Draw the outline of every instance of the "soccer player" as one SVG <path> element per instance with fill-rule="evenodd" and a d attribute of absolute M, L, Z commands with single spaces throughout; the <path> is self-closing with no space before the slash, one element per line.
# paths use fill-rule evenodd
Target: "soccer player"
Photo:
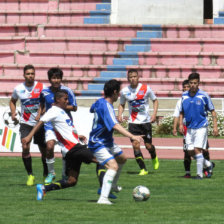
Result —
<path fill-rule="evenodd" d="M 19 98 L 21 105 L 20 132 L 21 139 L 27 136 L 37 122 L 39 120 L 40 116 L 38 112 L 38 109 L 40 105 L 40 93 L 44 87 L 42 83 L 35 81 L 35 69 L 33 65 L 26 65 L 24 68 L 24 75 L 25 82 L 16 86 L 12 94 L 9 104 L 12 116 L 12 120 L 16 120 L 16 103 Z M 28 175 L 27 186 L 31 186 L 34 185 L 35 178 L 33 174 L 32 165 L 32 160 L 30 152 L 30 144 L 22 144 L 22 157 L 24 165 Z M 40 129 L 34 136 L 34 143 L 37 144 L 42 155 L 42 161 L 44 170 L 43 174 L 44 178 L 48 173 L 46 162 L 46 146 L 44 138 L 45 138 L 44 133 L 44 129 Z"/>
<path fill-rule="evenodd" d="M 51 86 L 47 87 L 42 90 L 40 99 L 41 101 L 41 105 L 42 111 L 46 110 L 47 111 L 51 108 L 54 102 L 54 96 L 56 92 L 60 89 L 63 89 L 67 91 L 68 95 L 68 104 L 65 109 L 66 112 L 71 119 L 72 120 L 71 110 L 72 111 L 76 111 L 77 109 L 77 105 L 75 95 L 71 89 L 61 84 L 63 77 L 63 71 L 59 68 L 52 68 L 48 70 L 48 79 L 51 85 Z M 54 180 L 56 175 L 55 172 L 54 165 L 55 161 L 54 156 L 54 147 L 57 140 L 52 124 L 50 122 L 44 124 L 45 131 L 45 135 L 47 147 L 47 156 L 46 154 L 47 159 L 46 160 L 48 168 L 48 175 L 45 179 L 45 184 L 49 184 Z"/>
<path fill-rule="evenodd" d="M 199 73 L 191 73 L 188 78 L 190 89 L 182 94 L 182 99 L 180 111 L 180 121 L 179 128 L 182 133 L 184 133 L 183 117 L 185 120 L 187 129 L 186 138 L 186 142 L 188 153 L 196 159 L 197 167 L 197 174 L 196 179 L 203 179 L 203 166 L 207 167 L 208 171 L 207 177 L 209 178 L 212 176 L 213 164 L 209 161 L 204 158 L 202 151 L 206 148 L 208 136 L 208 131 L 207 129 L 208 125 L 207 114 L 209 110 L 212 114 L 213 122 L 213 133 L 216 137 L 218 135 L 217 120 L 215 109 L 213 104 L 210 98 L 207 93 L 199 89 L 200 77 Z"/>
<path fill-rule="evenodd" d="M 118 116 L 118 121 L 121 122 L 123 121 L 122 115 L 124 111 L 126 101 L 128 102 L 129 112 L 129 117 L 128 121 L 129 125 L 128 129 L 132 134 L 139 135 L 145 135 L 143 136 L 145 146 L 149 153 L 150 153 L 154 169 L 157 170 L 159 167 L 159 163 L 155 147 L 152 143 L 152 130 L 151 123 L 155 122 L 158 108 L 158 101 L 154 93 L 148 85 L 144 85 L 139 82 L 139 76 L 137 70 L 132 69 L 128 71 L 127 77 L 130 85 L 121 90 L 120 102 L 118 110 L 119 111 Z M 148 173 L 145 165 L 143 156 L 140 149 L 140 143 L 136 141 L 131 140 L 134 151 L 135 158 L 140 168 L 140 172 L 139 175 L 147 175 Z M 153 113 L 150 118 L 149 111 L 149 98 L 153 103 Z"/>
<path fill-rule="evenodd" d="M 122 127 L 118 122 L 115 116 L 114 108 L 113 107 L 113 103 L 116 102 L 119 96 L 121 82 L 113 79 L 106 82 L 104 86 L 104 98 L 98 99 L 91 107 L 90 112 L 94 114 L 94 118 L 92 130 L 90 134 L 88 146 L 91 150 L 96 158 L 101 165 L 105 165 L 107 169 L 103 179 L 103 183 L 100 197 L 97 203 L 100 204 L 112 204 L 108 199 L 109 194 L 111 190 L 118 192 L 121 190 L 121 187 L 117 186 L 117 182 L 123 165 L 126 161 L 126 157 L 124 155 L 122 150 L 114 143 L 113 136 L 113 131 L 116 130 L 127 137 L 137 142 L 143 140 L 141 136 L 136 136 L 132 134 Z"/>
<path fill-rule="evenodd" d="M 42 116 L 40 120 L 32 130 L 29 135 L 22 139 L 23 144 L 29 144 L 32 137 L 44 123 L 51 122 L 60 145 L 62 148 L 62 153 L 65 158 L 66 162 L 66 174 L 68 175 L 68 179 L 63 179 L 56 182 L 45 185 L 41 184 L 37 184 L 37 200 L 42 200 L 45 194 L 49 191 L 62 189 L 74 186 L 77 183 L 82 162 L 87 163 L 87 164 L 93 162 L 97 163 L 97 161 L 91 152 L 86 145 L 81 144 L 87 140 L 84 136 L 79 136 L 75 128 L 71 119 L 65 110 L 66 110 L 68 103 L 68 92 L 62 89 L 57 91 L 54 96 L 54 105 Z"/>
<path fill-rule="evenodd" d="M 183 122 L 184 126 L 184 134 L 183 143 L 184 159 L 184 163 L 185 173 L 184 178 L 191 178 L 190 165 L 191 167 L 191 157 L 189 154 L 187 149 L 186 148 L 186 144 L 185 140 L 187 128 L 186 127 L 185 121 Z M 173 116 L 174 116 L 173 133 L 174 136 L 178 135 L 177 134 L 177 128 L 180 115 L 181 99 L 181 97 L 177 102 Z M 182 88 L 183 92 L 188 91 L 189 89 L 189 85 L 188 80 L 184 80 L 182 83 Z M 207 142 L 206 150 L 203 150 L 203 155 L 205 159 L 210 160 L 209 151 L 208 152 L 209 145 Z M 205 175 L 207 175 L 207 171 L 205 169 L 204 171 Z M 214 163 L 213 164 L 214 166 Z"/>

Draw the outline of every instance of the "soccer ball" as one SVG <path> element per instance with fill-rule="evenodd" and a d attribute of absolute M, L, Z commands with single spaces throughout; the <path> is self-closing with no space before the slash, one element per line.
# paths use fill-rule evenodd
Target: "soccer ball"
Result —
<path fill-rule="evenodd" d="M 150 191 L 147 187 L 139 185 L 140 186 L 138 186 L 133 189 L 133 193 L 132 194 L 135 201 L 145 201 L 149 199 L 150 195 Z"/>
<path fill-rule="evenodd" d="M 17 116 L 16 114 L 16 120 L 13 121 L 11 116 L 11 112 L 9 108 L 7 108 L 5 112 L 3 114 L 3 118 L 5 125 L 11 128 L 12 128 L 16 127 L 19 123 L 20 118 L 21 114 L 17 109 L 16 112 Z"/>

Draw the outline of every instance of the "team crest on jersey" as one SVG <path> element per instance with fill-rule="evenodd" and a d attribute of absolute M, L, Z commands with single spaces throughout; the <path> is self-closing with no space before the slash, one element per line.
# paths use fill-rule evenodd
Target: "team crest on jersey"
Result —
<path fill-rule="evenodd" d="M 140 90 L 138 93 L 138 95 L 144 95 L 144 90 Z"/>
<path fill-rule="evenodd" d="M 34 89 L 34 93 L 37 94 L 35 93 L 40 93 L 40 89 L 38 88 L 36 89 Z"/>
<path fill-rule="evenodd" d="M 197 100 L 196 103 L 196 105 L 201 105 L 201 101 L 199 100 Z"/>

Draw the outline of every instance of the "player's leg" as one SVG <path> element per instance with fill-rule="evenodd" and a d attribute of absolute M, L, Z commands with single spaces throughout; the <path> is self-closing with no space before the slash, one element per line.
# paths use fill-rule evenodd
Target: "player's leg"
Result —
<path fill-rule="evenodd" d="M 42 128 L 36 132 L 34 136 L 34 144 L 37 144 L 41 153 L 41 158 L 43 166 L 43 173 L 44 181 L 47 176 L 48 174 L 48 169 L 46 161 L 46 149 L 45 136 L 45 132 L 44 127 L 40 127 Z"/>
<path fill-rule="evenodd" d="M 47 145 L 46 150 L 46 161 L 48 168 L 48 175 L 45 179 L 45 184 L 50 184 L 56 177 L 54 166 L 55 161 L 54 154 L 54 147 L 57 139 L 55 133 L 51 124 L 48 123 L 44 125 L 45 130 L 45 134 L 46 144 Z"/>
<path fill-rule="evenodd" d="M 156 171 L 159 167 L 159 162 L 158 158 L 156 154 L 156 150 L 154 145 L 152 143 L 152 130 L 151 123 L 145 123 L 147 124 L 142 124 L 142 129 L 144 133 L 144 137 L 143 137 L 146 149 L 147 149 L 151 156 L 152 161 L 153 165 L 153 167 Z"/>
<path fill-rule="evenodd" d="M 183 139 L 183 143 L 184 159 L 184 163 L 185 173 L 184 177 L 186 178 L 190 178 L 191 176 L 190 167 L 191 169 L 191 157 L 188 151 L 187 152 L 187 148 L 186 144 L 185 139 Z"/>
<path fill-rule="evenodd" d="M 139 175 L 147 175 L 148 173 L 148 172 L 146 168 L 143 156 L 140 149 L 140 143 L 136 141 L 133 141 L 131 140 L 135 158 L 136 161 L 139 166 L 140 170 Z M 140 135 L 142 134 L 141 131 L 140 125 L 136 124 L 132 124 L 130 123 L 128 127 L 128 131 L 133 134 L 136 135 Z"/>
<path fill-rule="evenodd" d="M 22 143 L 22 158 L 24 165 L 26 172 L 27 170 L 28 178 L 26 183 L 28 187 L 34 185 L 35 178 L 33 174 L 32 165 L 32 158 L 30 152 L 30 144 L 26 144 Z M 27 136 L 32 129 L 34 127 L 25 124 L 21 124 L 20 127 L 20 133 L 21 139 Z"/>

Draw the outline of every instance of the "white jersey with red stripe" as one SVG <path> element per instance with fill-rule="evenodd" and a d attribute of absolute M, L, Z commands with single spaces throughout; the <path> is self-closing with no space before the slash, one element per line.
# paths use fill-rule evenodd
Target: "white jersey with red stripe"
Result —
<path fill-rule="evenodd" d="M 33 86 L 32 87 L 28 87 L 24 84 L 26 83 L 22 83 L 15 87 L 15 88 L 12 94 L 12 98 L 16 100 L 18 100 L 19 99 L 21 103 L 21 114 L 20 123 L 24 123 L 28 125 L 33 126 L 36 124 L 36 120 L 35 119 L 37 115 L 38 110 L 40 105 L 40 94 L 44 86 L 43 84 L 36 81 L 35 81 Z"/>
<path fill-rule="evenodd" d="M 53 106 L 41 117 L 40 121 L 47 122 L 51 122 L 60 145 L 62 146 L 62 151 L 63 155 L 64 155 L 78 143 L 80 143 L 77 132 L 70 117 L 68 115 L 64 110 L 57 106 Z"/>
<path fill-rule="evenodd" d="M 120 99 L 120 104 L 123 105 L 127 102 L 128 102 L 129 112 L 130 115 L 128 121 L 130 123 L 134 123 L 139 124 L 146 123 L 150 122 L 149 105 L 149 99 L 153 100 L 152 101 L 156 100 L 156 97 L 154 93 L 148 85 L 144 85 L 140 83 L 139 82 L 138 87 L 134 89 L 129 86 L 126 87 L 121 90 Z"/>

